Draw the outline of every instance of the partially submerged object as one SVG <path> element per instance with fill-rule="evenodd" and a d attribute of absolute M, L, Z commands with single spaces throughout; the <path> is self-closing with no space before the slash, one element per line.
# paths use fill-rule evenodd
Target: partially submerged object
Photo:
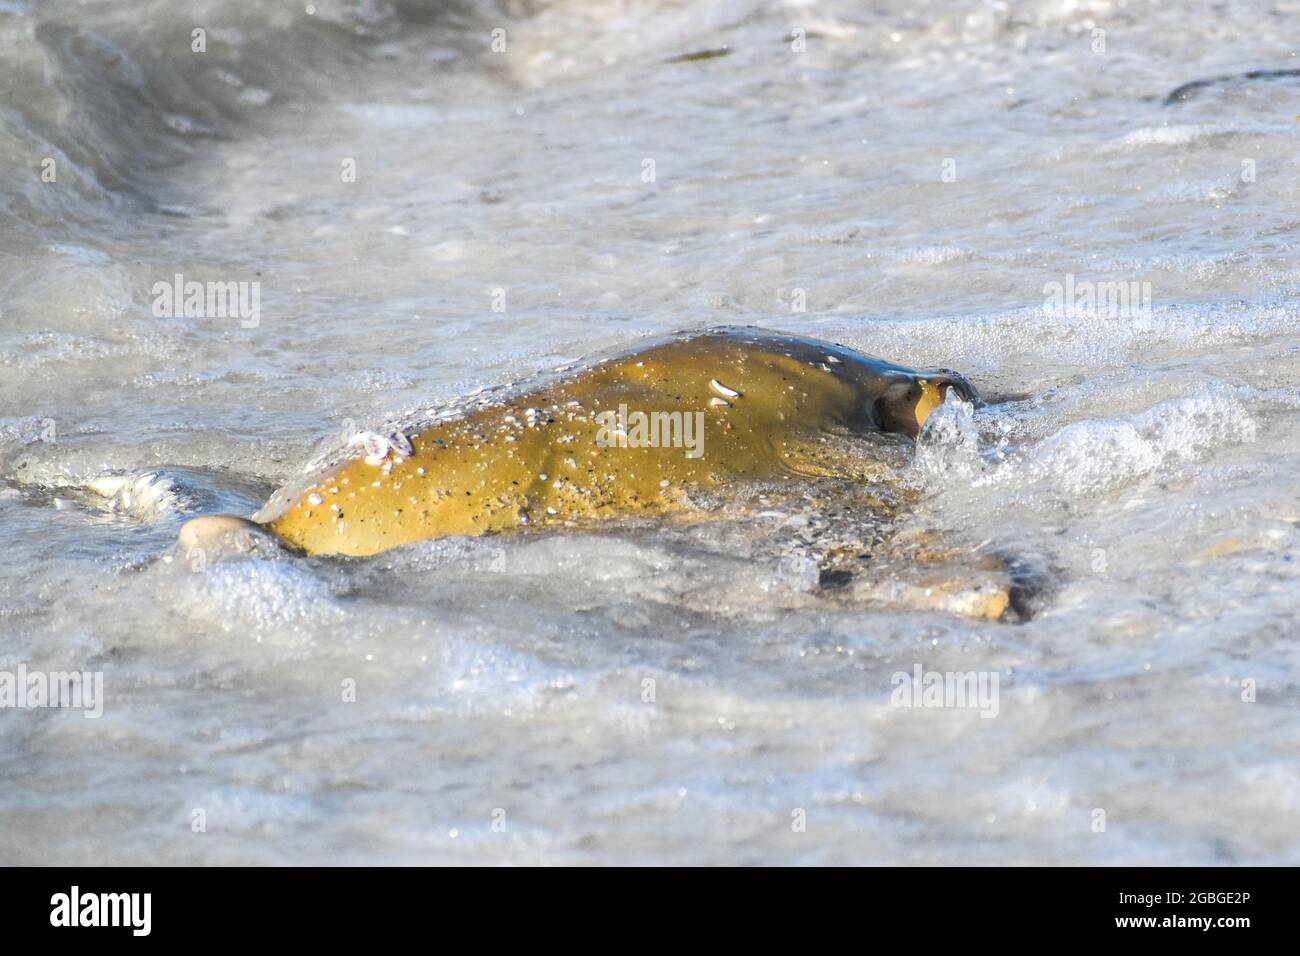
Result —
<path fill-rule="evenodd" d="M 413 541 L 452 535 L 479 535 L 559 527 L 587 527 L 613 519 L 703 516 L 698 500 L 754 481 L 775 487 L 802 479 L 830 478 L 887 486 L 897 458 L 898 438 L 864 445 L 862 440 L 896 435 L 914 438 L 952 389 L 966 401 L 976 401 L 975 389 L 961 375 L 946 369 L 917 370 L 867 356 L 841 345 L 751 328 L 728 327 L 658 339 L 531 390 L 478 405 L 449 418 L 396 431 L 359 433 L 339 458 L 275 493 L 254 517 L 212 516 L 193 519 L 180 532 L 183 549 L 219 547 L 247 550 L 251 538 L 268 539 L 308 555 L 370 555 Z M 995 618 L 1008 607 L 1005 587 L 995 596 L 955 597 L 956 610 Z"/>
<path fill-rule="evenodd" d="M 1250 81 L 1300 78 L 1300 69 L 1288 68 L 1286 69 L 1269 69 L 1255 70 L 1234 74 L 1220 75 L 1186 83 L 1173 90 L 1165 99 L 1165 105 L 1180 103 L 1192 98 L 1210 87 Z"/>
<path fill-rule="evenodd" d="M 954 371 L 918 371 L 869 357 L 839 345 L 748 328 L 725 328 L 662 339 L 594 365 L 554 383 L 412 431 L 358 434 L 347 459 L 276 493 L 252 521 L 289 545 L 309 554 L 369 555 L 415 540 L 454 534 L 474 535 L 640 514 L 660 514 L 685 510 L 689 490 L 722 487 L 737 480 L 821 475 L 862 476 L 878 464 L 838 452 L 826 438 L 837 433 L 897 433 L 914 437 L 951 387 L 973 401 L 974 388 Z M 200 518 L 185 528 L 188 541 L 230 527 L 230 519 Z"/>

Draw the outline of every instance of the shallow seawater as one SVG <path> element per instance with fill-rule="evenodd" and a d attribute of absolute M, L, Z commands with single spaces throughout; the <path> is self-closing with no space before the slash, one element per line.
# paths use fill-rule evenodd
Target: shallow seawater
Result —
<path fill-rule="evenodd" d="M 1176 86 L 1207 77 L 1300 66 L 1285 38 L 1295 3 L 1178 6 L 1114 2 L 799 2 L 436 4 L 375 1 L 302 4 L 0 1 L 0 165 L 0 514 L 7 552 L 0 581 L 0 670 L 102 672 L 104 712 L 0 709 L 1 825 L 3 863 L 1300 863 L 1300 271 L 1300 80 L 1223 81 L 1166 104 Z M 752 520 L 424 542 L 369 559 L 225 560 L 197 570 L 172 554 L 179 524 L 201 512 L 250 512 L 335 437 L 665 332 L 743 323 L 833 340 L 900 363 L 960 368 L 992 401 L 978 408 L 944 405 L 903 470 L 922 496 L 898 521 L 953 544 L 1022 556 L 1044 582 L 1029 620 L 1013 624 L 853 604 L 820 589 L 797 558 L 816 557 L 825 503 L 788 501 Z M 996 716 L 965 708 L 893 706 L 893 675 L 917 668 L 998 675 Z M 174 277 L 261 284 L 257 321 L 155 313 L 153 287 Z M 1149 308 L 1048 307 L 1049 284 L 1149 283 Z"/>

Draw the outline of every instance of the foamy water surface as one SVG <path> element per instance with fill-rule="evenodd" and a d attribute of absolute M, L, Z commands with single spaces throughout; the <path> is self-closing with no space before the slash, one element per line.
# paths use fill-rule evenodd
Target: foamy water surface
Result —
<path fill-rule="evenodd" d="M 1223 81 L 1167 104 L 1172 89 L 1204 77 L 1300 66 L 1287 36 L 1297 4 L 1094 2 L 566 2 L 492 5 L 343 0 L 303 4 L 0 1 L 0 514 L 7 550 L 0 582 L 0 668 L 103 672 L 103 717 L 66 710 L 0 710 L 2 863 L 1010 863 L 1211 864 L 1300 862 L 1300 369 L 1300 80 Z M 787 502 L 754 522 L 423 542 L 370 559 L 223 560 L 196 571 L 172 553 L 178 526 L 198 513 L 250 512 L 347 427 L 381 423 L 668 330 L 745 323 L 834 340 L 898 362 L 962 369 L 994 402 L 942 408 L 901 477 L 923 493 L 899 523 L 964 547 L 1020 555 L 1045 581 L 1030 619 L 1016 624 L 857 606 L 817 590 L 814 563 L 823 514 Z M 916 667 L 999 675 L 998 711 L 891 707 L 891 675 Z M 186 279 L 260 283 L 258 320 L 154 314 L 154 283 Z M 1150 310 L 1044 309 L 1048 284 L 1149 283 Z"/>

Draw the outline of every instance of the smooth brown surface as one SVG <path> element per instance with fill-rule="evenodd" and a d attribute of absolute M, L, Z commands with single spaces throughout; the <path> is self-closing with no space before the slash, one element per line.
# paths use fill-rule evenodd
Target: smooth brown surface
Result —
<path fill-rule="evenodd" d="M 571 378 L 412 434 L 413 455 L 404 459 L 392 453 L 380 463 L 368 463 L 363 453 L 314 481 L 285 506 L 273 503 L 259 517 L 283 540 L 310 553 L 372 554 L 412 540 L 452 534 L 472 535 L 641 513 L 664 513 L 684 508 L 683 489 L 717 487 L 735 479 L 870 472 L 871 461 L 842 462 L 821 440 L 837 432 L 902 431 L 913 435 L 942 393 L 925 375 L 944 386 L 965 382 L 947 372 L 921 373 L 864 356 L 842 346 L 748 329 L 726 329 L 665 340 L 586 368 Z M 600 413 L 617 411 L 626 406 L 630 444 L 636 444 L 635 413 L 702 417 L 698 458 L 689 447 L 629 447 L 599 442 L 610 437 Z M 660 438 L 684 437 L 680 431 L 660 434 Z"/>

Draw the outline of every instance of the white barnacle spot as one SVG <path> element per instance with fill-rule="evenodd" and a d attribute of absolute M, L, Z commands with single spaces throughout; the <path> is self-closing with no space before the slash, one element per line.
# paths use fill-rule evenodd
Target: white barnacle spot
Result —
<path fill-rule="evenodd" d="M 378 488 L 382 487 L 382 482 L 379 480 L 377 480 L 372 483 L 372 487 Z"/>
<path fill-rule="evenodd" d="M 709 384 L 714 391 L 725 398 L 734 398 L 742 396 L 740 392 L 723 384 L 716 379 L 711 379 Z"/>
<path fill-rule="evenodd" d="M 422 466 L 418 466 L 416 470 L 417 474 L 421 476 L 425 475 L 425 470 Z"/>
<path fill-rule="evenodd" d="M 322 504 L 324 499 L 320 494 L 314 492 L 308 495 L 307 501 L 313 506 L 318 506 Z"/>
<path fill-rule="evenodd" d="M 552 506 L 548 506 L 546 510 L 548 515 L 554 515 L 558 514 L 557 509 Z"/>
<path fill-rule="evenodd" d="M 401 457 L 409 457 L 415 452 L 411 442 L 403 432 L 394 432 L 388 438 L 388 442 L 397 452 Z"/>
<path fill-rule="evenodd" d="M 731 407 L 731 403 L 725 399 L 720 397 L 715 396 L 710 398 L 710 407 L 727 408 Z"/>
<path fill-rule="evenodd" d="M 671 480 L 667 479 L 664 479 L 659 483 L 661 488 L 668 488 L 671 484 Z"/>
<path fill-rule="evenodd" d="M 539 480 L 544 482 L 548 480 L 548 474 L 542 472 L 539 476 Z"/>
<path fill-rule="evenodd" d="M 386 474 L 390 474 L 392 470 L 393 466 L 393 461 L 385 461 L 382 466 L 382 471 Z"/>
<path fill-rule="evenodd" d="M 330 494 L 338 494 L 340 490 L 338 486 L 333 486 L 328 489 Z"/>
<path fill-rule="evenodd" d="M 826 361 L 832 364 L 841 364 L 841 360 L 833 355 L 826 355 Z"/>
<path fill-rule="evenodd" d="M 381 435 L 371 432 L 360 432 L 353 438 L 354 443 L 361 445 L 366 454 L 365 460 L 366 464 L 374 466 L 381 464 L 390 452 L 390 445 L 388 439 Z"/>

